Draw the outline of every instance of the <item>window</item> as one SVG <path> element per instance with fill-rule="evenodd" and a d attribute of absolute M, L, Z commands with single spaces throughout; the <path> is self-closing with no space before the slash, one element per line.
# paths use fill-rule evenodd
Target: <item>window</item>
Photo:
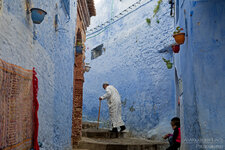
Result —
<path fill-rule="evenodd" d="M 96 59 L 98 57 L 102 55 L 103 51 L 103 44 L 102 44 L 98 46 L 91 51 L 91 60 Z"/>

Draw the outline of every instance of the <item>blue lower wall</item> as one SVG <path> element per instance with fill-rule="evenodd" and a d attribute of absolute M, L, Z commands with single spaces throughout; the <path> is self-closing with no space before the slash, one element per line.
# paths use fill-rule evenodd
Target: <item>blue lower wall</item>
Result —
<path fill-rule="evenodd" d="M 179 78 L 183 79 L 183 88 L 184 92 L 181 104 L 182 135 L 182 149 L 188 149 L 195 150 L 203 148 L 205 149 L 209 149 L 214 146 L 214 149 L 225 149 L 225 140 L 224 136 L 225 130 L 225 93 L 223 88 L 225 84 L 225 18 L 224 20 L 225 12 L 225 1 L 221 0 L 209 1 L 211 0 L 188 1 L 183 0 L 179 7 L 179 18 L 178 25 L 184 28 L 187 36 L 186 39 L 185 44 L 181 46 L 181 51 L 176 57 L 175 63 Z M 185 17 L 187 21 L 185 25 Z"/>
<path fill-rule="evenodd" d="M 27 69 L 31 69 L 35 67 L 38 74 L 39 84 L 38 100 L 40 105 L 38 114 L 39 118 L 39 140 L 43 145 L 43 149 L 61 149 L 71 148 L 71 137 L 72 117 L 73 83 L 74 50 L 73 46 L 74 42 L 76 18 L 76 1 L 70 0 L 70 18 L 61 1 L 60 0 L 54 1 L 30 1 L 31 5 L 29 9 L 33 7 L 40 8 L 46 11 L 47 13 L 43 22 L 38 25 L 33 25 L 30 15 L 26 13 L 26 1 L 20 0 L 16 2 L 8 0 L 3 0 L 3 7 L 0 13 L 0 58 L 6 61 L 23 67 Z M 58 26 L 59 31 L 55 31 L 55 15 L 58 14 L 59 19 Z"/>

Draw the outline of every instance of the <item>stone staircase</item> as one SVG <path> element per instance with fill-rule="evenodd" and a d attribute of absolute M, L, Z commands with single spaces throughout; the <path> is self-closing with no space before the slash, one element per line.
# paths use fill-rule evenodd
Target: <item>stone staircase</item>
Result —
<path fill-rule="evenodd" d="M 168 147 L 168 143 L 156 141 L 152 141 L 144 139 L 137 138 L 131 137 L 130 133 L 128 132 L 119 133 L 117 138 L 115 137 L 117 137 L 116 133 L 112 133 L 108 131 L 110 130 L 104 129 L 97 129 L 97 123 L 90 123 L 87 122 L 83 123 L 83 127 L 82 135 L 83 135 L 82 139 L 79 143 L 77 149 L 73 149 L 76 150 L 164 150 Z"/>

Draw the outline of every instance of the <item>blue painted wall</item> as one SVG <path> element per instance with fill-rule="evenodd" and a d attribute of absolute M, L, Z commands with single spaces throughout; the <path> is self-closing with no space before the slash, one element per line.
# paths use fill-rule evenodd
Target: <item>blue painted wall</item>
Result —
<path fill-rule="evenodd" d="M 29 69 L 35 67 L 38 74 L 39 84 L 39 91 L 38 98 L 40 105 L 39 111 L 38 113 L 40 126 L 39 127 L 39 141 L 43 143 L 43 149 L 52 150 L 71 148 L 71 131 L 72 121 L 73 77 L 74 55 L 74 42 L 76 18 L 76 1 L 74 0 L 67 1 L 66 10 L 63 2 L 59 0 L 55 1 L 41 1 L 39 0 L 31 1 L 31 7 L 29 8 L 35 7 L 43 9 L 48 13 L 43 22 L 39 25 L 33 25 L 30 14 L 26 14 L 26 7 L 25 0 L 14 1 L 8 0 L 4 0 L 2 10 L 0 10 L 0 58 L 6 61 L 23 67 Z M 57 13 L 59 19 L 57 31 L 55 31 L 54 20 Z"/>
<path fill-rule="evenodd" d="M 182 98 L 180 111 L 182 126 L 182 149 L 186 150 L 188 149 L 192 150 L 205 149 L 225 149 L 225 140 L 224 136 L 225 130 L 225 93 L 224 89 L 225 81 L 225 21 L 224 17 L 225 15 L 225 0 L 190 0 L 192 1 L 185 0 L 181 0 L 179 6 L 179 16 L 177 24 L 185 29 L 187 35 L 185 43 L 181 47 L 180 53 L 175 55 L 175 62 L 178 75 L 183 81 L 183 98 Z"/>
<path fill-rule="evenodd" d="M 131 132 L 138 135 L 161 139 L 162 135 L 170 131 L 170 119 L 175 115 L 174 92 L 174 69 L 168 70 L 162 59 L 162 56 L 173 61 L 172 53 L 158 53 L 158 51 L 173 42 L 172 34 L 173 26 L 173 19 L 170 15 L 170 10 L 167 1 L 164 1 L 158 14 L 157 15 L 161 23 L 156 23 L 156 16 L 152 21 L 151 27 L 146 22 L 146 18 L 151 16 L 158 1 L 154 1 L 110 27 L 110 29 L 93 39 L 87 40 L 86 45 L 89 48 L 86 53 L 86 62 L 90 61 L 92 69 L 87 73 L 85 73 L 83 114 L 85 120 L 97 121 L 99 103 L 98 99 L 104 92 L 101 84 L 106 81 L 115 86 L 118 90 L 122 98 L 122 102 L 126 101 L 126 105 L 124 105 L 122 111 L 123 111 L 122 116 Z M 91 51 L 89 50 L 102 43 L 103 43 L 106 50 L 104 54 L 96 59 L 90 60 L 91 56 Z M 103 101 L 102 104 L 100 120 L 103 122 L 103 126 L 106 127 L 109 119 L 106 101 Z M 102 1 L 105 8 L 111 6 L 106 1 Z M 101 14 L 102 9 L 98 9 L 99 6 L 97 4 L 97 14 Z M 110 9 L 105 14 L 110 14 Z M 119 5 L 121 3 L 117 2 L 115 6 Z M 92 26 L 96 23 L 92 22 Z M 111 128 L 110 124 L 107 126 Z"/>

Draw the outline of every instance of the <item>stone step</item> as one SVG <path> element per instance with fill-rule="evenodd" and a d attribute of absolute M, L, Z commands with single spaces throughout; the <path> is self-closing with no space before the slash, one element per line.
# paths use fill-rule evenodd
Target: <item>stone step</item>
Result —
<path fill-rule="evenodd" d="M 110 133 L 108 129 L 96 129 L 92 128 L 94 129 L 83 129 L 82 131 L 82 135 L 83 137 L 94 138 L 104 138 L 106 139 L 115 138 L 117 137 L 117 133 L 111 132 Z M 124 132 L 120 133 L 119 131 L 118 136 L 118 137 L 123 138 L 128 137 L 129 135 L 129 133 L 128 132 Z"/>
<path fill-rule="evenodd" d="M 83 137 L 81 141 L 79 142 L 78 147 L 79 148 L 86 148 L 90 150 L 164 150 L 168 147 L 168 143 L 155 141 L 152 141 L 144 139 L 130 138 L 123 138 L 105 139 L 91 138 Z"/>
<path fill-rule="evenodd" d="M 82 129 L 96 128 L 97 130 L 97 127 L 98 123 L 96 122 L 82 122 Z"/>

